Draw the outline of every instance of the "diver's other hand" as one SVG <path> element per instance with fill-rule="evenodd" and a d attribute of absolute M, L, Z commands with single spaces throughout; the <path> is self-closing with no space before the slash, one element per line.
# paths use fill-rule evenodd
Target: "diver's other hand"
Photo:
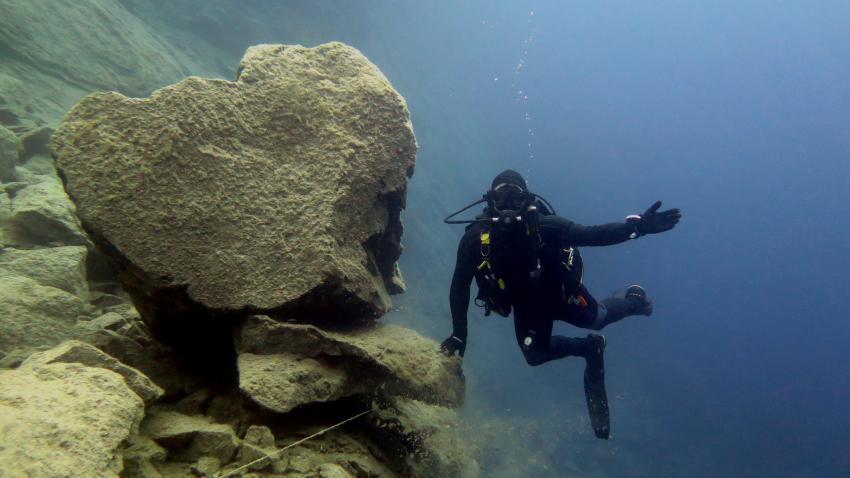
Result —
<path fill-rule="evenodd" d="M 443 354 L 450 357 L 457 351 L 460 357 L 464 356 L 466 346 L 466 342 L 458 337 L 454 335 L 452 335 L 441 343 L 440 349 Z"/>
<path fill-rule="evenodd" d="M 662 202 L 659 200 L 647 209 L 637 222 L 636 228 L 640 235 L 661 233 L 669 230 L 676 226 L 682 216 L 680 210 L 676 208 L 658 212 Z"/>

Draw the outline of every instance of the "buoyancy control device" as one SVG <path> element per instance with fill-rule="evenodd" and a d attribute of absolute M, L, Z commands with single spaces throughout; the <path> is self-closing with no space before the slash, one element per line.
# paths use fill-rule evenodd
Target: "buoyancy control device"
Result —
<path fill-rule="evenodd" d="M 479 233 L 480 259 L 475 271 L 475 277 L 478 288 L 475 304 L 483 308 L 486 317 L 494 312 L 505 317 L 510 316 L 512 300 L 508 277 L 508 262 L 520 260 L 524 263 L 520 268 L 526 270 L 531 281 L 533 291 L 539 291 L 543 264 L 555 264 L 563 299 L 570 297 L 580 288 L 583 274 L 583 264 L 577 248 L 562 245 L 544 244 L 540 229 L 540 221 L 543 216 L 555 214 L 554 208 L 542 196 L 518 188 L 507 191 L 488 191 L 481 199 L 446 217 L 443 221 L 449 224 L 467 224 L 467 230 L 474 228 Z M 522 257 L 505 257 L 505 251 L 500 249 L 499 238 L 512 233 L 521 240 L 524 247 Z M 455 216 L 481 203 L 487 203 L 483 213 L 470 220 L 454 220 Z"/>

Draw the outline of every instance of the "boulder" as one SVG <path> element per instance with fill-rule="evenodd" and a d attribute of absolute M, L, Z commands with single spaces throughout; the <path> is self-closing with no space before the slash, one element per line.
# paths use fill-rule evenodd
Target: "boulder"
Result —
<path fill-rule="evenodd" d="M 121 478 L 160 478 L 162 476 L 153 464 L 163 462 L 167 456 L 167 451 L 158 445 L 152 440 L 142 435 L 137 435 L 129 438 L 129 444 L 124 450 L 123 456 L 124 468 L 121 473 Z"/>
<path fill-rule="evenodd" d="M 367 384 L 355 380 L 345 371 L 320 361 L 291 354 L 281 354 L 259 355 L 245 353 L 238 356 L 239 382 L 240 389 L 247 394 L 252 400 L 270 410 L 280 413 L 285 413 L 300 405 L 316 402 L 325 402 L 368 391 Z"/>
<path fill-rule="evenodd" d="M 18 154 L 19 140 L 17 136 L 12 132 L 0 125 L 0 182 L 13 182 L 17 180 L 17 176 L 15 170 L 18 160 Z"/>
<path fill-rule="evenodd" d="M 11 201 L 6 191 L 0 190 L 0 250 L 6 249 L 7 245 L 11 245 L 14 241 L 11 229 L 11 221 L 10 221 L 12 213 L 11 205 Z"/>
<path fill-rule="evenodd" d="M 74 325 L 86 312 L 86 304 L 78 297 L 55 287 L 44 286 L 29 278 L 15 275 L 0 275 L 0 336 L 0 356 L 5 355 L 15 348 L 23 349 L 48 348 L 74 336 Z"/>
<path fill-rule="evenodd" d="M 154 408 L 150 409 L 141 426 L 142 433 L 168 450 L 170 458 L 186 462 L 195 462 L 203 456 L 215 457 L 223 463 L 231 461 L 239 446 L 239 440 L 230 426 L 211 422 L 208 418 L 200 415 L 191 416 L 168 410 Z"/>
<path fill-rule="evenodd" d="M 379 388 L 389 394 L 415 397 L 429 403 L 457 406 L 463 402 L 464 381 L 459 361 L 440 354 L 436 343 L 419 335 L 411 329 L 388 325 L 378 325 L 346 332 L 328 332 L 311 325 L 282 323 L 263 316 L 251 316 L 244 320 L 236 336 L 240 389 L 257 403 L 272 411 L 284 413 L 306 403 L 331 401 L 347 396 L 372 393 Z"/>
<path fill-rule="evenodd" d="M 19 161 L 24 162 L 37 155 L 45 156 L 49 156 L 49 141 L 54 130 L 50 127 L 44 126 L 28 132 L 20 137 L 19 152 Z"/>
<path fill-rule="evenodd" d="M 23 362 L 22 366 L 33 366 L 38 364 L 45 365 L 53 363 L 79 363 L 92 367 L 98 367 L 110 370 L 122 376 L 129 388 L 139 396 L 144 402 L 149 403 L 163 396 L 163 390 L 142 373 L 135 369 L 127 366 L 96 348 L 83 342 L 72 340 L 67 341 L 52 349 L 31 355 L 28 359 Z"/>
<path fill-rule="evenodd" d="M 87 291 L 86 270 L 86 248 L 82 246 L 64 246 L 60 247 L 25 250 L 8 249 L 0 253 L 0 275 L 17 275 L 31 278 L 41 285 L 54 287 L 74 295 L 84 297 Z"/>
<path fill-rule="evenodd" d="M 203 456 L 193 465 L 191 466 L 190 470 L 195 476 L 206 477 L 214 476 L 221 468 L 221 463 L 219 459 L 213 457 Z"/>
<path fill-rule="evenodd" d="M 73 330 L 73 337 L 94 346 L 127 365 L 138 370 L 166 391 L 169 396 L 188 393 L 198 387 L 202 379 L 194 376 L 185 371 L 173 350 L 152 338 L 145 325 L 136 314 L 121 314 L 117 312 L 109 312 L 92 320 L 80 321 Z"/>
<path fill-rule="evenodd" d="M 395 461 L 405 476 L 436 476 L 469 477 L 477 476 L 478 467 L 470 458 L 472 454 L 466 439 L 457 432 L 458 417 L 455 412 L 448 408 L 436 405 L 430 405 L 420 401 L 396 397 L 389 400 L 373 404 L 373 412 L 366 417 L 372 427 L 371 432 L 372 439 Z"/>
<path fill-rule="evenodd" d="M 318 473 L 318 478 L 354 478 L 351 474 L 347 472 L 344 468 L 337 464 L 333 463 L 325 463 L 319 466 Z"/>
<path fill-rule="evenodd" d="M 57 363 L 0 371 L 0 469 L 13 473 L 8 476 L 59 477 L 80 476 L 117 477 L 122 468 L 121 443 L 135 432 L 144 412 L 143 401 L 128 388 L 121 376 L 111 371 L 77 364 Z"/>
<path fill-rule="evenodd" d="M 83 233 L 75 213 L 75 209 L 65 192 L 60 181 L 41 176 L 40 181 L 17 191 L 12 201 L 12 214 L 11 221 L 14 235 L 19 242 L 31 245 L 55 246 L 60 245 L 87 245 L 88 241 Z"/>
<path fill-rule="evenodd" d="M 250 48 L 243 58 L 236 82 L 193 77 L 161 89 L 145 99 L 131 99 L 116 93 L 93 93 L 76 105 L 53 135 L 50 148 L 79 215 L 96 244 L 119 265 L 120 278 L 147 320 L 179 321 L 198 308 L 226 312 L 249 310 L 339 322 L 381 316 L 390 305 L 388 288 L 398 288 L 393 284 L 402 230 L 399 213 L 405 204 L 406 181 L 413 171 L 416 145 L 406 104 L 380 71 L 357 50 L 337 42 L 313 47 L 262 45 Z"/>
<path fill-rule="evenodd" d="M 255 425 L 248 428 L 242 442 L 238 458 L 240 465 L 247 465 L 253 463 L 248 469 L 254 471 L 258 471 L 266 469 L 273 469 L 277 472 L 284 472 L 285 466 L 279 459 L 275 443 L 275 438 L 271 431 L 268 427 Z"/>

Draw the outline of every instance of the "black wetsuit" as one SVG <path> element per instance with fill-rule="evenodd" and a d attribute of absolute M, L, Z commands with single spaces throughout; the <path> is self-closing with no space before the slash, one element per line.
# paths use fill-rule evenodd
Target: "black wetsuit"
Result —
<path fill-rule="evenodd" d="M 500 262 L 513 309 L 516 338 L 528 363 L 534 366 L 571 355 L 588 356 L 591 345 L 587 339 L 552 336 L 553 320 L 562 320 L 579 327 L 597 330 L 632 313 L 633 306 L 629 300 L 611 297 L 597 302 L 582 285 L 576 284 L 576 288 L 565 295 L 555 262 L 559 249 L 571 247 L 612 245 L 627 241 L 635 230 L 634 224 L 614 223 L 596 226 L 584 226 L 554 215 L 541 216 L 539 229 L 541 241 L 539 252 L 542 269 L 540 278 L 535 281 L 529 274 L 529 261 L 532 248 L 524 234 L 499 232 L 495 227 L 491 232 L 491 246 L 494 262 Z M 453 335 L 466 342 L 467 336 L 467 311 L 469 303 L 471 282 L 482 259 L 480 234 L 484 226 L 478 223 L 468 229 L 459 243 L 457 260 L 450 291 L 450 303 L 453 322 Z"/>

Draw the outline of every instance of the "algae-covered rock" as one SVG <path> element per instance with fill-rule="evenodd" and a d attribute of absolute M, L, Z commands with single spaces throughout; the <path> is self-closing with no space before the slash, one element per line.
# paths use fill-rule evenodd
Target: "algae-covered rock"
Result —
<path fill-rule="evenodd" d="M 81 219 L 99 247 L 125 268 L 121 276 L 146 319 L 197 306 L 224 311 L 251 310 L 302 311 L 312 317 L 338 320 L 380 316 L 389 308 L 388 288 L 396 271 L 395 262 L 400 254 L 400 210 L 405 206 L 406 178 L 412 174 L 416 147 L 406 104 L 378 69 L 355 49 L 336 42 L 312 48 L 265 44 L 247 50 L 236 82 L 193 77 L 159 90 L 146 99 L 131 99 L 116 93 L 94 93 L 75 106 L 54 134 L 50 147 Z M 155 296 L 167 295 L 168 308 Z"/>
<path fill-rule="evenodd" d="M 190 416 L 167 410 L 151 409 L 143 422 L 141 428 L 142 433 L 155 441 L 169 451 L 169 457 L 188 462 L 194 462 L 203 456 L 209 456 L 217 458 L 223 463 L 229 462 L 236 452 L 239 446 L 239 440 L 234 433 L 232 428 L 227 425 L 214 423 L 204 416 Z"/>
<path fill-rule="evenodd" d="M 85 303 L 78 297 L 56 288 L 42 285 L 30 278 L 14 275 L 0 276 L 0 340 L 0 357 L 15 348 L 48 348 L 74 336 L 74 327 L 78 319 L 84 316 L 86 309 Z"/>
<path fill-rule="evenodd" d="M 18 241 L 33 245 L 45 245 L 49 246 L 66 245 L 87 245 L 88 241 L 83 233 L 75 213 L 75 208 L 63 189 L 61 182 L 47 177 L 41 177 L 40 181 L 17 191 L 11 203 L 12 209 L 11 221 L 14 235 Z"/>
<path fill-rule="evenodd" d="M 54 129 L 44 126 L 28 132 L 20 137 L 19 154 L 19 161 L 24 162 L 37 155 L 45 156 L 49 155 L 49 142 Z"/>
<path fill-rule="evenodd" d="M 332 463 L 327 463 L 320 465 L 318 471 L 318 478 L 354 478 L 351 474 L 338 464 Z"/>
<path fill-rule="evenodd" d="M 11 201 L 7 192 L 0 189 L 0 250 L 3 250 L 7 245 L 11 245 L 14 241 L 12 233 L 12 227 L 10 219 L 12 211 L 11 206 Z"/>
<path fill-rule="evenodd" d="M 111 371 L 77 364 L 58 363 L 0 371 L 0 468 L 5 476 L 20 476 L 54 478 L 75 476 L 100 477 L 117 477 L 122 468 L 121 443 L 135 432 L 142 417 L 144 408 L 142 400 L 128 388 L 121 376 Z"/>
<path fill-rule="evenodd" d="M 264 316 L 252 316 L 245 319 L 236 337 L 240 388 L 257 403 L 271 410 L 282 413 L 302 404 L 330 401 L 346 396 L 372 393 L 379 388 L 389 394 L 415 397 L 426 402 L 456 406 L 463 402 L 464 382 L 459 362 L 440 354 L 436 343 L 419 335 L 411 329 L 396 326 L 382 325 L 345 332 L 328 332 L 311 325 L 281 323 Z"/>
<path fill-rule="evenodd" d="M 138 370 L 166 391 L 170 395 L 186 393 L 199 386 L 201 379 L 186 372 L 180 364 L 174 351 L 151 337 L 146 327 L 137 314 L 128 313 L 123 315 L 117 312 L 109 312 L 94 319 L 78 322 L 73 331 L 73 337 L 93 345 L 126 365 Z"/>
<path fill-rule="evenodd" d="M 0 256 L 0 275 L 16 275 L 28 277 L 43 285 L 57 288 L 78 296 L 84 296 L 88 289 L 86 278 L 86 262 L 87 249 L 82 246 L 65 246 L 61 247 L 26 250 L 6 249 Z"/>
<path fill-rule="evenodd" d="M 203 477 L 214 476 L 214 474 L 220 470 L 221 466 L 221 461 L 217 458 L 213 457 L 203 456 L 190 468 L 191 472 L 197 476 Z"/>
<path fill-rule="evenodd" d="M 15 170 L 17 164 L 18 158 L 19 139 L 15 134 L 4 127 L 0 124 L 0 182 L 12 182 L 17 180 L 17 176 Z"/>
<path fill-rule="evenodd" d="M 273 469 L 278 472 L 284 471 L 285 467 L 284 463 L 279 459 L 275 443 L 275 438 L 271 431 L 268 427 L 255 425 L 248 428 L 242 442 L 238 457 L 240 465 L 248 465 L 249 470 L 257 471 L 267 469 Z"/>
<path fill-rule="evenodd" d="M 124 449 L 123 454 L 124 469 L 121 474 L 122 478 L 161 478 L 161 475 L 154 465 L 154 463 L 160 463 L 164 461 L 168 454 L 166 450 L 158 445 L 152 440 L 146 436 L 137 434 L 128 439 L 128 446 Z"/>
<path fill-rule="evenodd" d="M 69 340 L 56 347 L 46 351 L 34 354 L 22 363 L 22 367 L 58 363 L 79 363 L 92 367 L 98 367 L 110 370 L 122 376 L 129 388 L 138 395 L 144 402 L 150 402 L 159 398 L 163 395 L 163 390 L 142 373 L 135 369 L 127 366 L 96 348 L 85 343 L 74 340 Z"/>
<path fill-rule="evenodd" d="M 421 401 L 396 397 L 386 402 L 374 403 L 374 412 L 367 417 L 372 426 L 371 436 L 391 458 L 397 462 L 404 475 L 428 476 L 476 477 L 478 473 L 477 464 L 469 459 L 472 454 L 468 444 L 468 438 L 460 435 L 457 428 L 458 418 L 454 410 L 441 406 L 427 404 Z"/>
<path fill-rule="evenodd" d="M 257 403 L 278 413 L 285 413 L 300 405 L 317 402 L 327 402 L 358 393 L 363 393 L 368 390 L 367 383 L 356 381 L 344 370 L 326 364 L 318 360 L 296 356 L 291 354 L 281 354 L 259 355 L 245 353 L 238 356 L 238 364 L 240 380 L 239 385 L 241 390 Z"/>

